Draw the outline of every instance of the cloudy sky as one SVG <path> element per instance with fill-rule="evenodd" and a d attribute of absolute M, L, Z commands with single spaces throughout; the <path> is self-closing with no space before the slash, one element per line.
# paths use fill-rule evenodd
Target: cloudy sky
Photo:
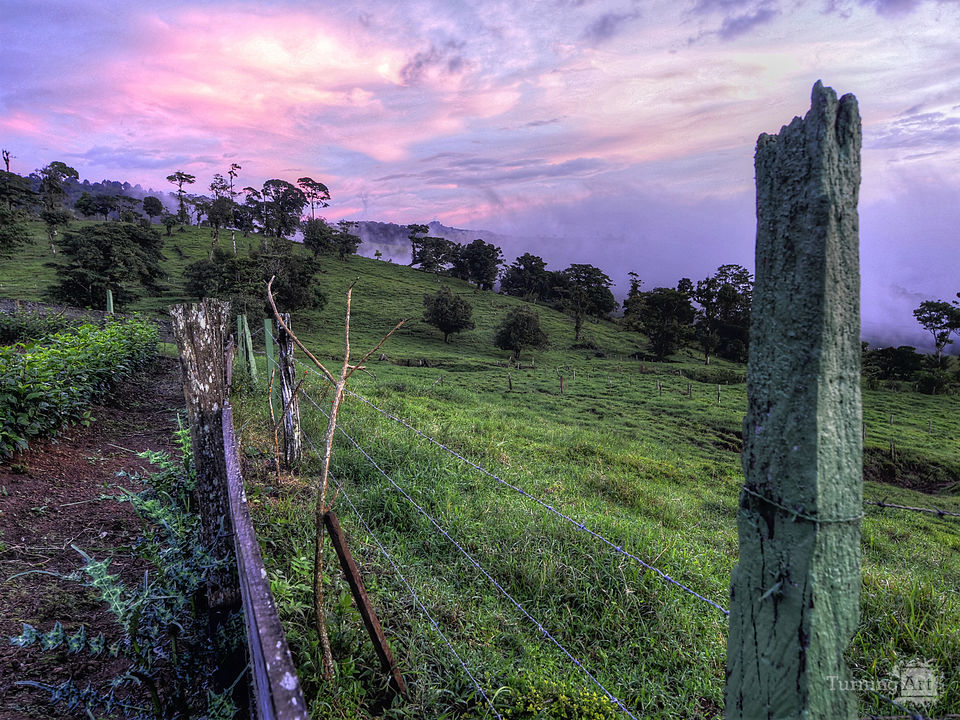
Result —
<path fill-rule="evenodd" d="M 0 39 L 0 144 L 15 155 L 10 169 L 25 174 L 53 160 L 64 160 L 93 182 L 108 177 L 163 189 L 165 176 L 178 169 L 197 175 L 197 189 L 238 161 L 243 185 L 309 175 L 328 184 L 334 198 L 327 217 L 412 223 L 437 219 L 448 225 L 545 238 L 532 248 L 557 270 L 572 261 L 599 264 L 623 288 L 628 270 L 638 271 L 647 288 L 708 276 L 722 262 L 753 266 L 754 216 L 753 152 L 757 137 L 805 113 L 815 80 L 857 96 L 864 122 L 861 206 L 864 334 L 924 344 L 910 312 L 923 299 L 952 299 L 960 286 L 960 3 L 951 0 L 366 0 L 338 3 L 295 3 L 284 0 L 164 2 L 4 0 Z"/>

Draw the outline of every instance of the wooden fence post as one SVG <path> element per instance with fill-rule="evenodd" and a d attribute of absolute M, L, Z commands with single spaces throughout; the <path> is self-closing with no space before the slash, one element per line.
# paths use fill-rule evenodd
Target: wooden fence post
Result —
<path fill-rule="evenodd" d="M 742 461 L 745 478 L 738 514 L 740 560 L 732 575 L 724 714 L 729 719 L 793 720 L 799 718 L 849 720 L 856 717 L 857 700 L 845 663 L 842 656 L 858 624 L 860 580 L 860 521 L 862 513 L 858 200 L 861 134 L 856 98 L 848 94 L 838 101 L 835 92 L 818 82 L 812 90 L 812 107 L 804 119 L 796 118 L 776 136 L 760 135 L 756 152 L 757 214 L 756 282 L 753 296 L 748 371 L 748 411 L 743 424 L 744 446 Z"/>
<path fill-rule="evenodd" d="M 108 288 L 106 291 L 106 310 L 107 314 L 114 315 L 114 307 L 112 290 Z"/>
<path fill-rule="evenodd" d="M 267 359 L 266 366 L 267 372 L 266 381 L 269 387 L 272 377 L 274 380 L 268 401 L 272 405 L 274 414 L 279 416 L 280 410 L 276 402 L 277 392 L 276 388 L 279 383 L 279 379 L 274 377 L 274 372 L 277 367 L 276 356 L 274 350 L 274 325 L 272 319 L 268 317 L 264 319 L 264 328 L 266 359 Z"/>
<path fill-rule="evenodd" d="M 176 305 L 170 308 L 174 335 L 178 346 L 197 482 L 197 491 L 201 522 L 201 541 L 212 557 L 219 560 L 232 555 L 232 531 L 228 509 L 226 469 L 222 426 L 226 375 L 224 349 L 229 319 L 229 302 L 206 298 L 201 304 Z M 229 567 L 212 570 L 207 576 L 207 600 L 212 609 L 234 604 L 240 596 L 233 570 Z"/>
<path fill-rule="evenodd" d="M 243 315 L 237 315 L 237 322 L 236 343 L 239 347 L 237 354 L 241 368 L 247 368 L 247 364 L 248 356 L 243 345 L 244 341 L 243 328 Z"/>
<path fill-rule="evenodd" d="M 295 392 L 297 385 L 297 373 L 294 361 L 294 343 L 292 337 L 283 326 L 279 327 L 278 342 L 279 370 L 283 416 L 284 441 L 283 448 L 283 463 L 288 468 L 293 468 L 299 465 L 302 458 L 302 443 L 300 423 L 299 402 Z M 285 313 L 280 316 L 289 328 L 291 322 L 289 314 Z"/>

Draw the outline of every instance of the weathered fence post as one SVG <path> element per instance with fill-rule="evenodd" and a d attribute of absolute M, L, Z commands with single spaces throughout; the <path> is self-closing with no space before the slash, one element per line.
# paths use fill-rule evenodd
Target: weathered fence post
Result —
<path fill-rule="evenodd" d="M 300 464 L 302 456 L 302 444 L 300 423 L 299 402 L 295 392 L 297 388 L 296 367 L 294 361 L 294 344 L 292 336 L 281 325 L 278 336 L 279 373 L 280 378 L 283 413 L 284 442 L 283 447 L 283 463 L 288 468 L 293 468 Z M 280 316 L 289 328 L 291 322 L 289 314 L 285 313 Z"/>
<path fill-rule="evenodd" d="M 200 304 L 176 305 L 170 308 L 174 335 L 178 346 L 190 431 L 193 457 L 197 476 L 197 491 L 201 522 L 201 536 L 204 546 L 215 560 L 220 560 L 232 554 L 232 530 L 229 518 L 222 424 L 222 415 L 225 398 L 225 367 L 224 348 L 229 318 L 229 303 L 208 298 Z M 233 570 L 229 566 L 213 569 L 207 576 L 207 598 L 211 609 L 233 604 L 240 598 Z"/>
<path fill-rule="evenodd" d="M 112 290 L 108 288 L 106 291 L 106 310 L 107 314 L 114 315 L 114 306 Z"/>
<path fill-rule="evenodd" d="M 748 413 L 743 422 L 744 446 L 742 461 L 745 478 L 738 515 L 740 561 L 732 573 L 725 705 L 727 719 L 854 719 L 857 700 L 842 656 L 858 624 L 860 579 L 860 519 L 862 515 L 862 448 L 861 437 L 858 200 L 861 134 L 856 98 L 848 94 L 838 101 L 835 92 L 818 82 L 812 90 L 812 107 L 803 120 L 797 118 L 776 136 L 760 135 L 756 152 L 757 212 L 756 284 L 753 297 L 748 372 Z"/>

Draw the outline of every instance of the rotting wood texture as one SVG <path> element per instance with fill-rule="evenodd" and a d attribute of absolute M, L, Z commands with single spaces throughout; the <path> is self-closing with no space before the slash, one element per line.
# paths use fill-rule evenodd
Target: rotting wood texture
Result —
<path fill-rule="evenodd" d="M 222 429 L 222 415 L 225 398 L 225 340 L 229 319 L 229 303 L 208 298 L 203 303 L 177 305 L 170 308 L 175 338 L 178 346 L 197 482 L 197 496 L 201 519 L 201 539 L 213 559 L 222 560 L 231 555 L 230 537 L 231 533 L 226 492 L 226 473 Z M 232 564 L 219 563 L 207 576 L 207 601 L 212 609 L 234 604 L 239 599 Z"/>
<path fill-rule="evenodd" d="M 861 124 L 855 96 L 841 98 L 818 82 L 813 88 L 811 110 L 775 135 L 760 135 L 756 152 L 757 212 L 756 281 L 753 297 L 748 370 L 748 411 L 743 424 L 744 449 L 742 459 L 745 478 L 738 515 L 740 557 L 732 575 L 725 709 L 727 719 L 804 720 L 855 718 L 855 693 L 839 690 L 850 674 L 842 658 L 859 621 L 860 521 L 862 514 L 862 448 L 861 439 L 858 194 L 860 179 Z"/>

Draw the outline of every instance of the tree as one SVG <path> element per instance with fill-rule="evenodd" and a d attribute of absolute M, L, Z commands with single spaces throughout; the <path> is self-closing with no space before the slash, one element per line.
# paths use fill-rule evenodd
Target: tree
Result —
<path fill-rule="evenodd" d="M 938 366 L 942 366 L 942 352 L 946 345 L 954 342 L 949 336 L 954 333 L 960 334 L 960 309 L 945 301 L 923 301 L 913 313 L 918 322 L 933 336 L 936 352 Z"/>
<path fill-rule="evenodd" d="M 511 296 L 520 297 L 530 300 L 546 301 L 550 299 L 552 287 L 552 273 L 546 270 L 546 263 L 541 257 L 526 253 L 516 259 L 513 264 L 508 267 L 501 280 L 500 291 Z"/>
<path fill-rule="evenodd" d="M 417 264 L 422 239 L 429 231 L 429 226 L 422 224 L 411 224 L 407 226 L 408 236 L 411 242 L 411 260 L 409 265 Z"/>
<path fill-rule="evenodd" d="M 141 203 L 140 199 L 125 195 L 119 195 L 112 198 L 119 216 L 123 222 L 135 222 L 138 216 L 137 210 Z"/>
<path fill-rule="evenodd" d="M 362 241 L 360 237 L 350 232 L 359 224 L 354 221 L 347 221 L 343 220 L 338 222 L 338 226 L 333 235 L 333 244 L 341 261 L 345 261 L 347 256 L 356 253 L 358 248 Z"/>
<path fill-rule="evenodd" d="M 492 290 L 504 258 L 500 248 L 481 239 L 477 239 L 461 249 L 460 253 L 465 263 L 469 280 L 473 282 L 482 290 Z"/>
<path fill-rule="evenodd" d="M 240 222 L 238 218 L 238 206 L 236 202 L 236 197 L 237 193 L 234 190 L 234 183 L 239 171 L 242 167 L 236 163 L 231 163 L 228 173 L 229 181 L 228 195 L 230 202 L 231 214 L 229 224 L 231 231 L 231 237 L 233 252 L 235 256 L 237 252 L 236 240 L 235 236 L 236 228 Z"/>
<path fill-rule="evenodd" d="M 329 206 L 326 201 L 330 199 L 330 194 L 328 188 L 322 183 L 315 181 L 309 177 L 302 177 L 297 180 L 297 184 L 303 193 L 311 208 L 311 219 L 315 219 L 315 205 L 321 208 Z"/>
<path fill-rule="evenodd" d="M 172 230 L 176 225 L 178 221 L 176 216 L 164 210 L 161 216 L 161 221 L 166 230 L 165 236 L 168 237 L 172 236 Z"/>
<path fill-rule="evenodd" d="M 5 170 L 8 174 L 10 171 L 10 160 L 16 156 L 12 156 L 10 151 L 6 149 L 2 149 L 2 158 L 5 165 Z"/>
<path fill-rule="evenodd" d="M 449 288 L 444 287 L 434 295 L 424 294 L 424 301 L 425 310 L 423 320 L 441 331 L 444 335 L 444 342 L 448 343 L 449 335 L 472 329 L 476 326 L 472 320 L 472 306 L 460 296 L 454 295 Z"/>
<path fill-rule="evenodd" d="M 417 239 L 418 247 L 414 260 L 411 264 L 419 264 L 421 270 L 438 273 L 445 270 L 447 266 L 456 261 L 459 255 L 459 245 L 444 238 L 427 236 Z"/>
<path fill-rule="evenodd" d="M 287 181 L 276 179 L 266 180 L 263 185 L 261 193 L 263 204 L 263 222 L 264 234 L 268 236 L 272 233 L 276 237 L 286 237 L 294 232 L 300 226 L 301 214 L 307 202 L 306 197 L 302 191 Z"/>
<path fill-rule="evenodd" d="M 154 230 L 124 223 L 111 223 L 85 226 L 76 231 L 65 233 L 61 251 L 69 261 L 58 269 L 59 284 L 53 289 L 53 294 L 59 299 L 75 305 L 104 309 L 106 302 L 106 289 L 112 290 L 116 303 L 123 304 L 137 297 L 142 286 L 157 290 L 157 281 L 165 275 L 161 267 L 163 241 L 159 233 Z"/>
<path fill-rule="evenodd" d="M 40 196 L 43 207 L 41 217 L 46 226 L 50 248 L 56 254 L 54 239 L 57 235 L 59 227 L 67 224 L 72 216 L 63 208 L 62 203 L 65 196 L 64 182 L 68 178 L 79 179 L 78 172 L 73 168 L 59 161 L 54 161 L 38 171 L 40 183 Z"/>
<path fill-rule="evenodd" d="M 321 254 L 326 254 L 333 251 L 334 245 L 334 230 L 322 219 L 308 219 L 303 224 L 303 245 L 312 252 L 315 258 Z"/>
<path fill-rule="evenodd" d="M 583 321 L 587 316 L 602 318 L 607 316 L 618 306 L 610 289 L 612 282 L 600 269 L 588 264 L 573 264 L 560 273 L 560 308 L 573 315 L 575 324 L 575 342 L 580 340 Z"/>
<path fill-rule="evenodd" d="M 26 224 L 27 212 L 34 202 L 36 196 L 30 189 L 27 179 L 17 174 L 6 171 L 0 171 L 0 255 L 7 255 L 13 248 L 26 243 L 29 239 L 29 232 Z M 8 161 L 8 152 L 4 151 L 4 159 Z"/>
<path fill-rule="evenodd" d="M 643 332 L 649 339 L 651 351 L 657 360 L 663 360 L 678 349 L 682 342 L 691 335 L 691 327 L 695 314 L 688 298 L 680 291 L 670 288 L 657 288 L 648 292 L 640 292 L 639 281 L 631 289 L 631 294 L 626 303 L 625 321 L 627 325 Z"/>
<path fill-rule="evenodd" d="M 688 293 L 693 284 L 678 285 L 678 290 L 686 294 L 699 305 L 695 322 L 695 335 L 704 350 L 705 363 L 709 364 L 711 356 L 714 352 L 724 358 L 743 363 L 747 357 L 749 338 L 750 312 L 753 286 L 753 277 L 743 266 L 729 264 L 720 266 L 714 276 L 698 281 L 695 289 Z"/>
<path fill-rule="evenodd" d="M 161 201 L 156 196 L 148 196 L 143 199 L 143 211 L 152 220 L 153 218 L 161 215 L 164 209 Z"/>
<path fill-rule="evenodd" d="M 522 350 L 526 348 L 545 348 L 548 342 L 548 337 L 541 329 L 538 315 L 525 306 L 521 306 L 513 309 L 508 312 L 496 330 L 494 342 L 497 347 L 512 352 L 512 358 L 518 358 Z"/>
<path fill-rule="evenodd" d="M 184 230 L 184 226 L 189 218 L 187 211 L 185 200 L 185 192 L 183 189 L 183 184 L 193 184 L 196 180 L 195 176 L 178 170 L 174 173 L 166 177 L 167 180 L 177 186 L 178 204 L 178 212 L 177 217 L 181 225 L 181 230 Z"/>

